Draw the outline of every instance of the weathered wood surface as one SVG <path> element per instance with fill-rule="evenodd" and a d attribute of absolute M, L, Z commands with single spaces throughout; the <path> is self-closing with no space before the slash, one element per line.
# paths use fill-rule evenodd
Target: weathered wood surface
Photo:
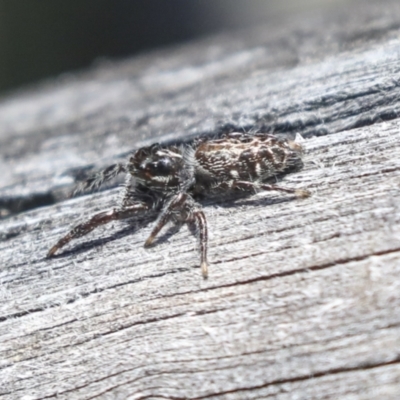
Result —
<path fill-rule="evenodd" d="M 299 17 L 272 27 L 218 37 L 115 64 L 103 65 L 79 76 L 68 76 L 7 98 L 0 102 L 0 206 L 3 216 L 42 204 L 57 203 L 8 216 L 2 221 L 0 231 L 0 399 L 172 398 L 259 399 L 398 399 L 400 395 L 400 126 L 398 115 L 400 92 L 400 7 L 395 1 L 363 2 L 315 18 Z M 210 279 L 201 279 L 195 241 L 185 228 L 148 250 L 141 247 L 152 225 L 138 229 L 115 223 L 73 243 L 57 259 L 45 260 L 46 251 L 71 225 L 99 210 L 112 207 L 118 195 L 116 187 L 98 193 L 66 200 L 64 195 L 73 186 L 74 178 L 92 166 L 96 169 L 151 141 L 176 139 L 240 129 L 264 129 L 285 134 L 302 133 L 306 138 L 305 169 L 284 179 L 286 184 L 311 189 L 313 197 L 297 201 L 278 194 L 261 194 L 238 202 L 212 203 L 205 207 L 210 229 Z"/>

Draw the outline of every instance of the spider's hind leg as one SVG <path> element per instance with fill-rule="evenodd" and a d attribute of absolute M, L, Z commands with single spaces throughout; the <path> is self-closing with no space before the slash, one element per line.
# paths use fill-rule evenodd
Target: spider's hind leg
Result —
<path fill-rule="evenodd" d="M 296 189 L 284 187 L 279 185 L 271 184 L 266 184 L 257 182 L 233 180 L 228 183 L 224 182 L 220 185 L 221 188 L 228 189 L 226 188 L 233 189 L 237 189 L 241 190 L 245 192 L 251 192 L 253 193 L 259 190 L 272 191 L 279 191 L 292 194 L 299 198 L 307 198 L 312 194 L 308 190 L 304 189 Z M 218 189 L 218 185 L 216 188 Z"/>

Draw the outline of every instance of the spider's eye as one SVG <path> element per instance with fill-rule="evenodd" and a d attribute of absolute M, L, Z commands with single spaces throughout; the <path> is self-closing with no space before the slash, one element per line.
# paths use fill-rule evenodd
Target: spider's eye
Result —
<path fill-rule="evenodd" d="M 153 170 L 155 175 L 160 175 L 165 176 L 170 174 L 171 172 L 172 163 L 170 159 L 171 158 L 161 158 L 161 159 L 155 162 L 151 163 L 152 170 Z"/>

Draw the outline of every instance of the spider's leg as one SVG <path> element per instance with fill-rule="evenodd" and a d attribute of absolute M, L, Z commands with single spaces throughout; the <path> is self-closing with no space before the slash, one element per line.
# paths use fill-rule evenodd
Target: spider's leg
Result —
<path fill-rule="evenodd" d="M 232 181 L 229 188 L 237 188 L 244 191 L 261 190 L 268 190 L 280 191 L 297 195 L 295 196 L 301 198 L 307 198 L 312 194 L 308 190 L 304 189 L 295 189 L 283 187 L 278 185 L 268 184 L 261 184 L 257 182 L 245 181 Z"/>
<path fill-rule="evenodd" d="M 202 272 L 203 277 L 207 279 L 208 275 L 207 249 L 208 239 L 207 222 L 206 218 L 202 210 L 196 210 L 193 214 L 194 222 L 199 236 L 200 248 L 200 252 L 201 262 L 200 264 Z"/>
<path fill-rule="evenodd" d="M 122 163 L 118 163 L 109 166 L 95 174 L 79 184 L 74 192 L 74 195 L 78 193 L 82 192 L 88 189 L 91 190 L 96 190 L 100 188 L 105 182 L 109 181 L 114 178 L 121 173 L 126 172 L 126 165 Z"/>
<path fill-rule="evenodd" d="M 202 272 L 204 278 L 207 278 L 208 274 L 207 251 L 208 238 L 206 217 L 203 212 L 190 195 L 183 192 L 180 192 L 171 199 L 164 208 L 161 213 L 151 233 L 145 243 L 145 247 L 150 246 L 153 242 L 155 238 L 165 224 L 172 220 L 176 220 L 188 223 L 194 223 L 198 234 L 200 244 L 201 260 L 200 264 Z"/>
<path fill-rule="evenodd" d="M 162 228 L 173 218 L 176 213 L 180 214 L 180 211 L 184 209 L 188 196 L 186 193 L 180 192 L 171 199 L 166 205 L 161 212 L 151 233 L 145 243 L 145 247 L 150 246 L 153 242 L 155 238 Z"/>
<path fill-rule="evenodd" d="M 114 220 L 120 220 L 124 219 L 129 218 L 140 212 L 148 211 L 149 207 L 146 203 L 137 203 L 129 207 L 117 209 L 113 209 L 109 211 L 102 212 L 95 215 L 87 221 L 78 225 L 74 228 L 66 235 L 57 242 L 48 252 L 47 257 L 51 257 L 61 248 L 71 241 L 72 239 L 81 237 L 87 234 L 93 230 L 97 227 L 105 224 L 110 222 Z"/>
<path fill-rule="evenodd" d="M 144 245 L 146 247 L 150 246 L 165 224 L 167 224 L 173 217 L 175 211 L 180 210 L 184 207 L 187 198 L 187 194 L 183 193 L 179 193 L 171 199 L 161 211 L 161 212 L 152 231 L 151 232 Z"/>
<path fill-rule="evenodd" d="M 288 188 L 277 185 L 274 185 L 262 184 L 258 186 L 260 187 L 259 188 L 263 190 L 271 190 L 282 191 L 287 193 L 291 193 L 295 194 L 296 197 L 301 198 L 306 198 L 310 196 L 311 195 L 310 191 L 309 191 L 305 189 L 296 189 Z"/>

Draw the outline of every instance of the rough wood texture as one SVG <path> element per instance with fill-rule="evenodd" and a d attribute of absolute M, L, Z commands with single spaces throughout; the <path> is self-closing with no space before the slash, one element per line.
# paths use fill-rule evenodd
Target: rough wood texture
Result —
<path fill-rule="evenodd" d="M 398 115 L 400 92 L 400 7 L 397 1 L 356 3 L 320 16 L 294 18 L 271 27 L 217 37 L 114 64 L 102 65 L 81 75 L 67 76 L 0 101 L 0 207 L 5 218 L 0 227 L 0 398 L 9 399 L 126 399 L 206 399 L 398 399 L 400 395 L 400 126 Z M 87 196 L 65 199 L 75 180 L 150 141 L 186 139 L 198 134 L 213 134 L 237 129 L 270 131 L 285 134 L 302 133 L 306 139 L 305 169 L 284 179 L 287 185 L 310 188 L 314 196 L 300 201 L 277 194 L 262 194 L 236 202 L 214 203 L 205 206 L 210 228 L 210 278 L 204 282 L 199 271 L 195 240 L 185 227 L 148 250 L 141 247 L 152 225 L 135 230 L 133 225 L 113 224 L 71 244 L 59 257 L 48 261 L 44 256 L 51 245 L 80 219 L 112 206 L 118 196 L 116 187 Z"/>

